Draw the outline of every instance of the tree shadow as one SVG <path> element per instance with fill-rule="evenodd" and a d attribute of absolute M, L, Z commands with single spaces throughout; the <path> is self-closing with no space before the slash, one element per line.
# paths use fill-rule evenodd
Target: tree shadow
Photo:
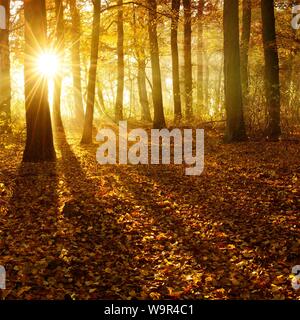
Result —
<path fill-rule="evenodd" d="M 8 211 L 1 227 L 4 243 L 3 250 L 1 250 L 1 254 L 7 273 L 7 298 L 24 298 L 34 296 L 37 298 L 45 298 L 49 292 L 49 288 L 46 282 L 48 276 L 47 271 L 49 261 L 57 256 L 57 245 L 55 237 L 57 221 L 57 172 L 55 163 L 44 163 L 38 164 L 22 163 L 19 168 L 14 178 L 15 182 L 11 199 L 8 207 Z"/>

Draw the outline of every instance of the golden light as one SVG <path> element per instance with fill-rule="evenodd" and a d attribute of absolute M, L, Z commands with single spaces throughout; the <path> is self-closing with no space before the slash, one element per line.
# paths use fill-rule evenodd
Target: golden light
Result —
<path fill-rule="evenodd" d="M 38 58 L 37 65 L 38 72 L 42 74 L 44 76 L 48 78 L 53 78 L 57 73 L 59 69 L 59 60 L 58 56 L 55 53 L 51 52 L 46 52 L 41 54 Z"/>

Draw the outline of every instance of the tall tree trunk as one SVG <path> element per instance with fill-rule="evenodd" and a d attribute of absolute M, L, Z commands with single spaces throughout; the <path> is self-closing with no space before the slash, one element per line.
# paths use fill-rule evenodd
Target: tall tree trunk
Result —
<path fill-rule="evenodd" d="M 56 31 L 57 43 L 56 47 L 59 58 L 61 64 L 64 57 L 64 9 L 62 0 L 55 0 L 56 22 Z M 53 106 L 54 124 L 57 130 L 63 130 L 63 124 L 61 116 L 61 101 L 62 79 L 62 75 L 59 71 L 55 77 Z"/>
<path fill-rule="evenodd" d="M 241 76 L 243 95 L 243 102 L 244 106 L 247 106 L 248 102 L 249 90 L 249 85 L 248 62 L 248 57 L 250 37 L 251 25 L 251 6 L 252 8 L 251 1 L 253 0 L 243 0 L 243 13 L 242 24 L 241 47 Z"/>
<path fill-rule="evenodd" d="M 273 0 L 267 1 L 261 1 L 262 20 L 263 28 L 263 42 L 264 46 L 265 68 L 265 86 L 267 102 L 268 114 L 268 120 L 267 133 L 268 137 L 272 140 L 278 140 L 281 134 L 280 119 L 280 91 L 279 68 L 279 62 L 276 38 L 275 21 L 274 4 Z"/>
<path fill-rule="evenodd" d="M 118 64 L 118 78 L 117 95 L 115 109 L 115 119 L 117 122 L 121 120 L 123 120 L 123 107 L 124 85 L 124 77 L 125 73 L 124 66 L 124 35 L 123 12 L 123 0 L 119 0 L 117 1 L 118 7 L 117 32 L 118 34 L 117 48 Z"/>
<path fill-rule="evenodd" d="M 160 62 L 158 42 L 157 31 L 157 4 L 156 0 L 149 0 L 149 16 L 148 27 L 149 33 L 150 51 L 152 70 L 153 91 L 152 91 L 154 110 L 154 116 L 153 127 L 158 129 L 163 128 L 166 126 L 163 107 L 163 103 L 162 86 L 161 77 Z"/>
<path fill-rule="evenodd" d="M 150 111 L 146 85 L 146 64 L 145 59 L 141 56 L 139 54 L 138 59 L 138 87 L 140 102 L 142 109 L 142 117 L 141 117 L 143 121 L 147 121 L 151 122 L 152 121 Z"/>
<path fill-rule="evenodd" d="M 242 94 L 240 67 L 240 59 L 239 36 L 239 0 L 224 0 L 224 74 L 225 96 L 225 102 L 227 118 L 225 137 L 226 142 L 242 141 L 246 139 L 243 111 Z"/>
<path fill-rule="evenodd" d="M 0 0 L 0 5 L 5 8 L 6 18 L 5 25 L 6 29 L 0 29 L 0 132 L 11 132 L 11 91 L 10 68 L 10 60 L 9 37 L 10 11 L 10 0 Z"/>
<path fill-rule="evenodd" d="M 172 10 L 171 33 L 171 42 L 172 64 L 173 89 L 174 111 L 174 122 L 181 120 L 182 116 L 181 96 L 180 87 L 179 64 L 179 60 L 178 37 L 178 26 L 179 16 L 180 4 L 180 0 L 172 0 Z"/>
<path fill-rule="evenodd" d="M 99 45 L 100 27 L 101 0 L 95 0 L 94 3 L 93 26 L 92 35 L 91 52 L 90 63 L 88 84 L 87 101 L 87 105 L 86 110 L 84 127 L 83 134 L 81 142 L 83 144 L 88 144 L 92 143 L 92 137 L 94 109 L 95 97 L 96 80 L 97 66 Z"/>
<path fill-rule="evenodd" d="M 151 116 L 146 84 L 147 80 L 146 69 L 146 62 L 144 44 L 144 40 L 141 33 L 137 34 L 137 19 L 136 8 L 134 5 L 133 12 L 133 22 L 134 40 L 135 52 L 137 57 L 138 69 L 138 73 L 137 77 L 138 85 L 139 98 L 141 107 L 141 120 L 152 122 Z M 138 17 L 140 22 L 145 22 L 143 11 Z M 143 28 L 142 28 L 140 32 L 144 32 Z"/>
<path fill-rule="evenodd" d="M 103 90 L 101 82 L 99 79 L 99 75 L 98 77 L 97 82 L 97 91 L 99 103 L 102 109 L 102 113 L 104 113 L 106 109 L 105 103 L 103 95 Z"/>
<path fill-rule="evenodd" d="M 191 18 L 191 0 L 183 0 L 184 10 L 184 50 L 185 72 L 185 107 L 186 119 L 189 120 L 193 117 L 192 103 L 193 96 L 192 77 L 192 55 L 191 50 L 192 40 L 191 35 L 192 37 Z"/>
<path fill-rule="evenodd" d="M 206 2 L 203 0 L 198 0 L 198 7 L 197 28 L 197 33 L 198 31 L 197 40 L 197 104 L 201 111 L 205 111 L 203 110 L 204 104 L 204 77 L 203 54 L 204 50 L 203 29 L 204 4 Z"/>
<path fill-rule="evenodd" d="M 23 162 L 54 161 L 56 157 L 53 142 L 52 128 L 50 114 L 48 99 L 48 90 L 47 79 L 36 72 L 36 66 L 37 60 L 43 49 L 47 44 L 47 34 L 46 13 L 45 0 L 28 0 L 24 2 L 25 28 L 25 66 L 24 70 L 25 86 L 26 125 L 27 135 L 26 140 L 26 144 L 23 156 Z"/>
<path fill-rule="evenodd" d="M 82 124 L 84 117 L 84 112 L 82 92 L 81 75 L 81 70 L 80 47 L 80 37 L 81 33 L 80 22 L 80 17 L 77 6 L 76 0 L 69 0 L 71 15 L 72 25 L 71 29 L 72 45 L 71 49 L 72 61 L 72 66 L 73 88 L 74 103 L 75 111 L 75 115 L 78 122 Z"/>

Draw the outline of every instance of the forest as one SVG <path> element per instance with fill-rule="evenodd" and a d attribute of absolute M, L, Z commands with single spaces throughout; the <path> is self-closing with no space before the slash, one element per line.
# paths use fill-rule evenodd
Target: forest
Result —
<path fill-rule="evenodd" d="M 300 286 L 300 95 L 300 1 L 245 0 L 0 0 L 0 300 L 299 300 Z M 127 155 L 123 149 L 131 147 Z"/>

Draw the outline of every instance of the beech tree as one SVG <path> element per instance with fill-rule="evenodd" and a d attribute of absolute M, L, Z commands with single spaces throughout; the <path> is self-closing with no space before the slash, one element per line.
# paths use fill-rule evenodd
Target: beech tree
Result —
<path fill-rule="evenodd" d="M 50 114 L 48 99 L 48 89 L 47 78 L 39 73 L 36 67 L 38 58 L 43 49 L 47 47 L 47 32 L 46 13 L 45 0 L 28 0 L 24 2 L 25 28 L 25 60 L 24 64 L 25 92 L 26 122 L 26 143 L 23 158 L 24 162 L 54 161 L 56 157 L 53 142 L 52 128 Z"/>
<path fill-rule="evenodd" d="M 171 43 L 172 65 L 173 91 L 174 109 L 174 120 L 177 121 L 181 119 L 182 117 L 181 94 L 180 89 L 180 84 L 179 61 L 178 37 L 178 35 L 179 9 L 180 11 L 180 0 L 172 0 L 172 5 L 171 38 Z"/>
<path fill-rule="evenodd" d="M 243 94 L 243 99 L 244 105 L 247 105 L 248 101 L 249 87 L 248 62 L 249 44 L 250 39 L 251 23 L 251 18 L 252 14 L 251 9 L 252 7 L 251 0 L 243 0 L 242 4 L 243 10 L 242 26 L 241 43 L 241 75 Z"/>
<path fill-rule="evenodd" d="M 185 109 L 186 117 L 189 121 L 193 115 L 192 105 L 193 95 L 192 71 L 192 32 L 191 21 L 192 17 L 191 12 L 191 0 L 183 0 L 184 12 L 184 62 L 185 62 L 184 66 L 185 82 Z"/>
<path fill-rule="evenodd" d="M 56 24 L 56 32 L 57 42 L 56 47 L 57 55 L 61 63 L 63 59 L 64 55 L 64 8 L 62 0 L 55 0 Z M 63 130 L 63 124 L 61 114 L 61 102 L 62 80 L 62 76 L 61 72 L 58 72 L 55 79 L 54 94 L 53 110 L 54 120 L 54 124 L 58 130 Z"/>
<path fill-rule="evenodd" d="M 117 28 L 118 38 L 117 45 L 118 67 L 118 76 L 117 93 L 115 109 L 115 117 L 116 121 L 124 120 L 123 119 L 123 107 L 124 85 L 124 73 L 125 75 L 124 66 L 124 36 L 123 13 L 123 0 L 118 0 L 117 3 L 118 7 Z"/>
<path fill-rule="evenodd" d="M 277 46 L 275 24 L 274 4 L 274 0 L 267 1 L 261 1 L 262 24 L 263 28 L 263 39 L 265 63 L 265 87 L 267 103 L 268 117 L 268 121 L 266 133 L 269 138 L 276 141 L 281 136 L 280 117 L 280 91 L 279 68 L 279 62 Z"/>
<path fill-rule="evenodd" d="M 242 90 L 241 82 L 240 63 L 239 31 L 239 0 L 224 0 L 224 23 L 223 21 L 224 29 L 224 73 L 225 99 L 226 117 L 227 115 L 226 124 L 225 141 L 228 142 L 242 141 L 246 139 L 243 111 Z"/>
<path fill-rule="evenodd" d="M 197 102 L 198 108 L 203 109 L 204 97 L 204 76 L 203 55 L 204 46 L 203 39 L 203 25 L 204 9 L 204 5 L 205 1 L 203 0 L 198 0 L 197 24 L 197 78 Z"/>
<path fill-rule="evenodd" d="M 76 0 L 69 0 L 70 9 L 71 15 L 71 36 L 72 40 L 71 47 L 72 67 L 73 87 L 74 106 L 76 118 L 80 124 L 83 122 L 84 116 L 84 112 L 82 92 L 81 75 L 81 69 L 80 46 L 81 31 L 80 22 L 80 15 L 77 6 Z"/>
<path fill-rule="evenodd" d="M 152 92 L 154 109 L 154 116 L 153 127 L 158 129 L 162 128 L 166 126 L 165 121 L 163 106 L 162 86 L 161 79 L 160 60 L 158 43 L 157 30 L 157 4 L 156 0 L 149 0 L 149 16 L 148 27 L 149 33 L 150 51 L 152 70 L 152 76 L 153 88 Z"/>
<path fill-rule="evenodd" d="M 5 29 L 0 29 L 0 132 L 11 132 L 11 91 L 10 68 L 10 59 L 9 36 L 10 14 L 10 0 L 0 0 L 0 4 L 5 11 L 5 19 L 6 17 L 5 25 Z"/>
<path fill-rule="evenodd" d="M 88 83 L 87 102 L 83 134 L 81 141 L 82 144 L 88 144 L 92 143 L 93 137 L 92 131 L 93 129 L 94 107 L 95 99 L 96 77 L 97 70 L 98 54 L 99 47 L 100 25 L 101 0 L 96 0 L 93 2 L 94 4 L 93 25 L 92 36 L 91 51 Z"/>

